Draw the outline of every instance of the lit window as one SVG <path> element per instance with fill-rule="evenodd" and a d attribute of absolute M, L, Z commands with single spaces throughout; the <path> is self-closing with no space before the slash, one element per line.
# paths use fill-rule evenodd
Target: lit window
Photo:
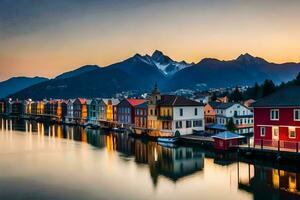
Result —
<path fill-rule="evenodd" d="M 261 137 L 264 137 L 266 133 L 266 127 L 260 127 L 260 133 Z"/>
<path fill-rule="evenodd" d="M 279 110 L 277 109 L 271 109 L 270 112 L 270 119 L 273 120 L 279 120 Z"/>
<path fill-rule="evenodd" d="M 289 127 L 289 138 L 296 138 L 296 136 L 295 127 Z"/>
<path fill-rule="evenodd" d="M 294 121 L 300 121 L 300 109 L 294 109 Z"/>

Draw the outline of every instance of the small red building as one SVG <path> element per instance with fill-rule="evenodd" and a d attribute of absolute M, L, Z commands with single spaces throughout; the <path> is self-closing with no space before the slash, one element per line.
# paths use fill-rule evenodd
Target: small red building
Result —
<path fill-rule="evenodd" d="M 276 149 L 286 149 L 298 151 L 298 148 L 300 148 L 300 86 L 295 86 L 293 87 L 285 88 L 271 95 L 261 99 L 256 102 L 252 105 L 254 109 L 254 146 L 258 145 L 262 147 L 266 146 L 271 147 L 276 147 Z"/>
<path fill-rule="evenodd" d="M 239 135 L 235 133 L 229 131 L 225 131 L 211 137 L 214 139 L 214 145 L 215 149 L 220 150 L 228 150 L 233 147 L 236 147 L 239 143 L 239 139 L 244 138 L 244 136 Z"/>

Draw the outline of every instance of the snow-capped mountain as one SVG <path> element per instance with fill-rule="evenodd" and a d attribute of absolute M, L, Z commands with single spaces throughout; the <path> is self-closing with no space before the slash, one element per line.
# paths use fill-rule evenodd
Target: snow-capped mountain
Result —
<path fill-rule="evenodd" d="M 135 59 L 156 67 L 166 76 L 171 76 L 175 74 L 177 72 L 183 69 L 192 65 L 194 64 L 187 63 L 184 61 L 178 62 L 173 60 L 169 57 L 163 54 L 161 51 L 155 50 L 152 55 L 153 56 L 147 55 L 147 54 L 143 56 L 139 54 L 137 54 L 134 56 L 134 60 Z"/>
<path fill-rule="evenodd" d="M 157 68 L 161 70 L 165 75 L 170 76 L 183 69 L 192 65 L 192 64 L 187 63 L 184 61 L 178 62 L 173 60 L 169 57 L 165 55 L 160 51 L 156 50 L 151 56 L 152 60 L 157 67 Z"/>

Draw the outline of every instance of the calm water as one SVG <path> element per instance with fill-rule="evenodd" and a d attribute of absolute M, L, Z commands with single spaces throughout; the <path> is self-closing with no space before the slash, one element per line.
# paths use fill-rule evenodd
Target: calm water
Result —
<path fill-rule="evenodd" d="M 300 174 L 274 169 L 264 166 L 257 166 L 235 162 L 236 157 L 234 154 L 228 155 L 220 155 L 195 147 L 178 147 L 174 148 L 164 147 L 154 141 L 144 141 L 132 138 L 126 134 L 114 133 L 105 133 L 104 131 L 88 130 L 78 127 L 72 127 L 57 125 L 49 125 L 21 120 L 10 120 L 0 119 L 0 199 L 110 199 L 223 199 L 300 199 Z"/>

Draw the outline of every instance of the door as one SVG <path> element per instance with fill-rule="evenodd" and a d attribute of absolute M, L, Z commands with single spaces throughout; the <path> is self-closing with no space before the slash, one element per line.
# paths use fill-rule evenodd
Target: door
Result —
<path fill-rule="evenodd" d="M 279 127 L 272 127 L 272 140 L 274 140 L 278 141 L 279 139 Z"/>

